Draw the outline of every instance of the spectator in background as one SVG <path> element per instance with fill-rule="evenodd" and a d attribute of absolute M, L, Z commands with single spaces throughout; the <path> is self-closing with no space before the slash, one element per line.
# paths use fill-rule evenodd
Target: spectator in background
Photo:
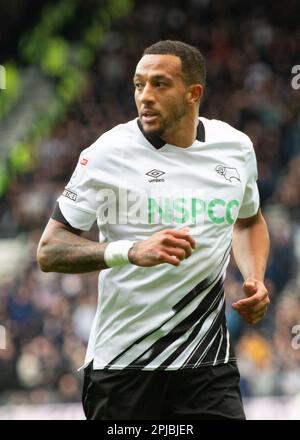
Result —
<path fill-rule="evenodd" d="M 204 49 L 208 63 L 208 83 L 202 107 L 203 116 L 210 118 L 219 118 L 244 131 L 253 141 L 257 153 L 260 181 L 258 181 L 264 213 L 276 205 L 280 207 L 280 213 L 271 210 L 267 218 L 272 238 L 270 266 L 267 275 L 273 302 L 278 302 L 267 321 L 255 328 L 255 333 L 263 336 L 276 361 L 278 341 L 282 341 L 279 361 L 273 364 L 274 371 L 270 372 L 271 390 L 279 394 L 287 391 L 282 385 L 282 376 L 289 377 L 289 391 L 295 393 L 300 389 L 294 373 L 299 351 L 293 350 L 295 366 L 284 362 L 284 348 L 290 347 L 290 334 L 284 333 L 284 328 L 291 329 L 295 321 L 285 306 L 282 312 L 287 318 L 275 325 L 274 320 L 282 298 L 292 292 L 295 299 L 294 306 L 299 303 L 300 282 L 297 278 L 300 258 L 297 244 L 300 236 L 299 226 L 300 192 L 299 187 L 300 115 L 299 92 L 290 87 L 291 66 L 298 63 L 299 47 L 298 14 L 290 12 L 293 5 L 273 4 L 271 9 L 266 2 L 241 4 L 231 1 L 229 19 L 227 2 L 207 2 L 190 0 L 186 2 L 173 1 L 171 8 L 160 2 L 141 2 L 136 5 L 134 11 L 106 34 L 102 50 L 88 77 L 88 84 L 78 104 L 74 105 L 67 116 L 48 138 L 39 144 L 38 149 L 40 153 L 37 165 L 32 172 L 17 176 L 2 199 L 0 206 L 0 237 L 14 237 L 22 232 L 29 233 L 28 240 L 35 248 L 41 231 L 49 216 L 54 202 L 75 163 L 81 148 L 90 144 L 103 132 L 134 115 L 131 82 L 131 75 L 137 55 L 150 41 L 161 38 L 180 38 Z M 73 323 L 78 321 L 76 310 L 83 304 L 79 299 L 77 303 L 76 285 L 65 287 L 64 276 L 40 275 L 33 263 L 35 250 L 31 250 L 21 276 L 18 270 L 12 279 L 1 278 L 1 323 L 9 330 L 12 346 L 6 351 L 0 350 L 0 370 L 7 371 L 6 355 L 15 366 L 21 355 L 22 347 L 41 334 L 53 342 L 59 353 L 61 377 L 80 366 L 84 357 L 85 334 L 76 332 Z M 46 397 L 39 387 L 33 396 L 23 391 L 30 389 L 19 380 L 17 372 L 10 369 L 11 379 L 2 382 L 2 402 L 26 400 L 45 401 Z M 23 321 L 23 327 L 15 325 L 17 321 L 10 319 L 10 304 L 18 300 L 19 287 L 30 281 L 28 304 L 33 318 Z M 242 368 L 243 380 L 248 381 L 248 395 L 257 395 L 260 391 L 255 387 L 256 369 Z M 227 291 L 229 297 L 238 295 L 240 279 L 232 263 Z M 90 298 L 94 297 L 93 285 L 97 282 L 92 276 L 80 275 L 83 290 Z M 236 338 L 251 338 L 238 318 L 234 322 Z M 110 58 L 110 66 L 123 66 L 112 80 L 103 60 Z M 237 344 L 237 355 L 242 358 L 250 345 Z M 49 399 L 54 399 L 48 385 L 42 385 Z M 58 382 L 51 385 L 57 392 L 55 399 L 59 402 Z M 279 217 L 285 219 L 278 226 L 271 223 Z M 27 202 L 33 195 L 34 204 L 28 210 Z M 23 13 L 19 8 L 17 17 L 20 21 Z M 250 351 L 246 356 L 251 359 L 254 352 Z M 6 32 L 6 41 L 10 39 L 10 32 Z M 54 306 L 55 302 L 69 305 Z M 76 376 L 80 387 L 81 376 Z"/>

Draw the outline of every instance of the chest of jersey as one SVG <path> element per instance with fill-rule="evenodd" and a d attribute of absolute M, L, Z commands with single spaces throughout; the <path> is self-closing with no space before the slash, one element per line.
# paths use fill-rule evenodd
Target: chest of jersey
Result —
<path fill-rule="evenodd" d="M 219 228 L 231 226 L 236 218 L 242 202 L 245 185 L 244 160 L 242 152 L 239 145 L 231 143 L 227 145 L 215 143 L 211 144 L 194 143 L 192 147 L 185 149 L 167 145 L 160 150 L 138 145 L 134 146 L 123 159 L 120 174 L 117 179 L 112 180 L 110 186 L 114 193 L 115 208 L 112 204 L 106 204 L 100 217 L 103 221 L 108 221 L 109 211 L 113 209 L 116 217 L 116 223 L 131 225 L 148 225 L 155 229 L 157 226 L 166 225 L 177 227 L 187 226 L 200 229 L 206 224 L 214 225 Z"/>

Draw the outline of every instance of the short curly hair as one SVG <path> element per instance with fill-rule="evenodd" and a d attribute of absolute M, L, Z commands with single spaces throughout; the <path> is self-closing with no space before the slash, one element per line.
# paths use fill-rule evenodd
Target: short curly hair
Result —
<path fill-rule="evenodd" d="M 205 60 L 200 51 L 195 47 L 180 41 L 168 40 L 163 40 L 155 43 L 148 47 L 144 50 L 143 55 L 153 54 L 164 55 L 174 55 L 180 58 L 182 66 L 183 78 L 184 82 L 188 85 L 195 84 L 200 84 L 203 86 L 205 85 L 206 75 L 206 69 Z"/>

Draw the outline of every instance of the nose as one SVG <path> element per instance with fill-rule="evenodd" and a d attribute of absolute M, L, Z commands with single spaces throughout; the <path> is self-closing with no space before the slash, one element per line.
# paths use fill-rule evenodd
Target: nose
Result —
<path fill-rule="evenodd" d="M 152 87 L 149 83 L 146 83 L 141 93 L 140 98 L 142 103 L 153 102 L 154 102 L 153 88 Z"/>

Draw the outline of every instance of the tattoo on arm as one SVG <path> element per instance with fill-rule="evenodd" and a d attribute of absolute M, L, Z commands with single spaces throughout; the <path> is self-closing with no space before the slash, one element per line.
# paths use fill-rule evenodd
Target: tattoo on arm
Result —
<path fill-rule="evenodd" d="M 39 260 L 42 270 L 54 272 L 69 273 L 71 274 L 98 271 L 107 267 L 104 261 L 104 252 L 107 244 L 101 244 L 76 235 L 72 232 L 64 228 L 58 228 L 50 240 L 41 243 L 41 255 Z"/>

